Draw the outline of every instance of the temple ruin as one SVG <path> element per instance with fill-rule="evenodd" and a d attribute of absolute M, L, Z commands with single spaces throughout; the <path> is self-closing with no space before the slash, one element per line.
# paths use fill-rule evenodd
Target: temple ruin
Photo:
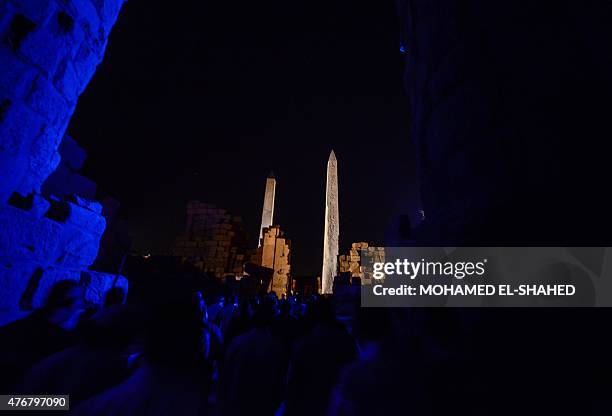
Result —
<path fill-rule="evenodd" d="M 338 259 L 339 269 L 339 274 L 349 274 L 351 278 L 359 278 L 361 285 L 367 285 L 372 283 L 372 269 L 365 266 L 370 265 L 374 262 L 385 262 L 385 252 L 384 247 L 372 247 L 366 242 L 357 242 L 352 244 L 351 248 L 347 254 L 340 255 Z"/>
<path fill-rule="evenodd" d="M 71 279 L 86 284 L 89 301 L 101 302 L 109 288 L 119 285 L 127 291 L 127 281 L 123 277 L 89 270 L 98 254 L 99 244 L 106 227 L 102 205 L 89 194 L 85 198 L 73 192 L 55 189 L 45 192 L 44 183 L 60 164 L 60 146 L 80 95 L 84 90 L 103 57 L 109 34 L 124 0 L 69 1 L 47 0 L 34 1 L 0 0 L 0 116 L 0 246 L 0 324 L 16 319 L 41 305 L 49 288 L 57 281 Z"/>
<path fill-rule="evenodd" d="M 260 242 L 260 246 L 253 257 L 252 262 L 260 266 L 268 268 L 273 270 L 271 282 L 269 286 L 269 290 L 274 291 L 278 296 L 287 295 L 289 292 L 291 277 L 291 240 L 287 238 L 279 226 L 275 225 L 264 229 L 262 238 Z"/>
<path fill-rule="evenodd" d="M 187 225 L 185 233 L 177 238 L 172 249 L 172 255 L 187 260 L 205 272 L 221 278 L 228 274 L 239 277 L 243 276 L 243 265 L 247 257 L 247 245 L 246 234 L 241 217 L 231 215 L 225 209 L 219 208 L 214 205 L 197 201 L 190 201 L 187 206 Z"/>

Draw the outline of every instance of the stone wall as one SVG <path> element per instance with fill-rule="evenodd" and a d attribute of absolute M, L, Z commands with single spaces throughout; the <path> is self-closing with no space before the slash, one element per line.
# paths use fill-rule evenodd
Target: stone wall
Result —
<path fill-rule="evenodd" d="M 348 254 L 339 256 L 339 274 L 349 273 L 351 277 L 359 277 L 361 284 L 371 284 L 372 280 L 372 270 L 365 270 L 363 264 L 372 264 L 372 262 L 385 262 L 385 254 L 384 247 L 372 247 L 366 242 L 358 242 L 352 244 Z"/>
<path fill-rule="evenodd" d="M 291 278 L 291 240 L 285 237 L 284 232 L 280 229 L 279 225 L 264 228 L 262 232 L 263 236 L 259 247 L 252 259 L 254 263 L 273 270 L 272 281 L 270 286 L 270 290 L 274 291 L 278 296 L 287 295 Z"/>
<path fill-rule="evenodd" d="M 243 276 L 243 265 L 247 257 L 246 236 L 241 218 L 230 214 L 226 210 L 213 205 L 196 201 L 189 201 L 187 208 L 187 225 L 186 232 L 176 240 L 172 250 L 173 256 L 185 258 L 206 272 L 211 273 L 220 278 L 226 275 Z"/>
<path fill-rule="evenodd" d="M 83 198 L 91 200 L 96 199 L 97 188 L 97 184 L 80 174 L 80 170 L 83 166 L 87 157 L 86 151 L 78 145 L 74 139 L 66 135 L 61 142 L 58 150 L 61 158 L 60 162 L 56 169 L 46 180 L 43 184 L 41 192 L 44 195 L 52 195 L 63 198 L 69 198 L 73 195 L 77 195 Z"/>
<path fill-rule="evenodd" d="M 100 204 L 75 195 L 42 196 L 42 184 L 60 163 L 59 147 L 79 97 L 87 85 L 103 56 L 108 36 L 124 0 L 0 0 L 0 142 L 0 313 L 2 321 L 8 321 L 40 305 L 48 287 L 60 279 L 78 279 L 89 286 L 88 295 L 91 300 L 99 301 L 106 288 L 115 283 L 126 286 L 126 280 L 86 271 L 96 258 L 100 238 L 105 227 Z"/>

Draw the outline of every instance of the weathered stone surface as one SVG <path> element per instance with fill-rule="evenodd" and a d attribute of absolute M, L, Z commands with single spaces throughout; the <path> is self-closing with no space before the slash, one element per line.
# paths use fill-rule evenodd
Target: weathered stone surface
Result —
<path fill-rule="evenodd" d="M 10 206 L 0 206 L 0 260 L 5 264 L 11 264 L 31 262 L 45 265 L 53 262 L 59 250 L 63 234 L 63 225 L 46 218 L 38 218 L 26 211 Z"/>
<path fill-rule="evenodd" d="M 259 248 L 255 251 L 251 257 L 251 263 L 273 270 L 272 280 L 269 286 L 269 290 L 273 291 L 279 296 L 288 294 L 291 271 L 291 240 L 286 237 L 279 225 L 264 228 Z"/>
<path fill-rule="evenodd" d="M 53 266 L 44 268 L 30 263 L 10 266 L 0 265 L 0 325 L 4 324 L 20 317 L 25 313 L 35 310 L 44 306 L 50 290 L 57 282 L 64 280 L 71 280 L 81 283 L 86 289 L 86 301 L 95 304 L 102 305 L 108 290 L 114 287 L 121 287 L 127 294 L 128 288 L 127 279 L 123 276 L 89 271 L 85 272 Z"/>
<path fill-rule="evenodd" d="M 372 280 L 372 269 L 371 264 L 374 262 L 385 262 L 385 251 L 384 247 L 372 247 L 366 242 L 356 242 L 358 243 L 353 243 L 347 255 L 342 255 L 338 256 L 339 262 L 339 274 L 349 274 L 351 278 L 359 278 L 360 284 L 371 284 Z M 364 267 L 365 265 L 369 267 Z"/>
<path fill-rule="evenodd" d="M 10 109 L 0 121 L 0 137 L 9 137 L 17 146 L 0 145 L 0 169 L 0 173 L 11 172 L 11 176 L 23 180 L 20 190 L 24 194 L 39 190 L 42 183 L 58 164 L 57 148 L 74 108 L 78 95 L 82 92 L 102 57 L 108 33 L 124 0 L 68 1 L 40 0 L 1 0 L 0 7 L 3 11 L 2 22 L 5 28 L 10 28 L 19 19 L 27 21 L 31 29 L 22 33 L 12 33 L 13 38 L 0 42 L 0 60 L 3 70 L 0 76 L 0 100 L 11 99 Z M 15 183 L 0 186 L 0 200 L 4 200 L 15 188 Z M 35 113 L 47 122 L 46 135 L 41 137 L 37 119 L 30 112 Z M 75 22 L 72 26 L 60 27 L 58 13 L 63 13 Z M 2 153 L 19 148 L 26 153 L 19 159 L 15 154 L 5 157 Z M 101 35 L 97 29 L 92 37 L 82 27 L 96 27 L 101 25 L 105 28 Z M 37 139 L 37 146 L 29 146 Z"/>
<path fill-rule="evenodd" d="M 74 197 L 68 188 L 58 193 L 56 200 L 41 196 L 41 186 L 60 163 L 59 146 L 79 96 L 83 91 L 103 56 L 107 37 L 124 0 L 0 0 L 0 130 L 0 316 L 1 323 L 19 316 L 24 307 L 28 310 L 42 304 L 47 289 L 56 281 L 68 278 L 79 279 L 80 273 L 91 265 L 97 255 L 100 238 L 105 229 L 105 221 L 101 214 L 101 206 L 85 199 L 94 195 L 86 180 L 73 182 L 72 190 L 89 190 L 85 198 Z M 75 171 L 81 166 L 84 155 L 72 152 L 66 165 Z M 102 295 L 104 276 L 99 274 L 93 281 L 98 288 L 89 292 Z M 23 300 L 25 291 L 28 299 Z"/>
<path fill-rule="evenodd" d="M 34 263 L 45 267 L 49 265 L 60 265 L 67 268 L 77 269 L 85 269 L 91 265 L 97 256 L 100 238 L 104 230 L 105 220 L 100 214 L 78 206 L 74 204 L 66 203 L 70 210 L 66 219 L 62 222 L 43 216 L 43 212 L 48 213 L 51 203 L 37 195 L 33 200 L 32 209 L 28 211 L 12 206 L 0 206 L 0 260 L 5 264 L 13 264 Z"/>
<path fill-rule="evenodd" d="M 244 257 L 247 251 L 246 242 L 246 234 L 240 217 L 230 215 L 223 209 L 217 208 L 213 205 L 196 201 L 189 201 L 187 208 L 187 229 L 185 234 L 177 238 L 172 249 L 172 255 L 185 258 L 206 272 L 210 272 L 220 278 L 227 274 L 241 276 Z"/>
<path fill-rule="evenodd" d="M 20 300 L 28 285 L 30 279 L 37 266 L 33 264 L 25 265 L 6 265 L 0 262 L 0 315 L 9 313 L 12 311 L 19 310 L 19 306 Z"/>
<path fill-rule="evenodd" d="M 0 123 L 0 175 L 3 179 L 0 183 L 0 202 L 4 203 L 11 193 L 17 189 L 29 170 L 30 162 L 30 149 L 32 141 L 41 134 L 43 128 L 44 122 L 42 118 L 31 110 L 26 107 L 16 105 L 12 101 L 5 111 Z"/>
<path fill-rule="evenodd" d="M 95 303 L 99 303 L 104 300 L 106 294 L 112 287 L 119 287 L 123 289 L 126 294 L 128 291 L 128 281 L 124 276 L 92 271 L 86 271 L 88 272 L 83 272 L 85 281 L 87 279 L 86 299 L 90 302 Z"/>
<path fill-rule="evenodd" d="M 337 260 L 339 249 L 339 223 L 338 190 L 337 162 L 335 154 L 332 149 L 328 162 L 327 171 L 326 206 L 325 211 L 324 246 L 321 294 L 331 294 L 333 291 L 333 280 L 338 271 L 337 264 Z"/>
<path fill-rule="evenodd" d="M 41 271 L 41 274 L 32 297 L 25 306 L 22 304 L 22 308 L 27 307 L 32 310 L 38 309 L 44 306 L 49 292 L 54 285 L 60 281 L 65 280 L 72 280 L 79 283 L 81 276 L 81 272 L 77 270 L 64 269 L 64 268 L 49 267 Z M 35 274 L 29 278 L 31 279 L 36 278 Z"/>
<path fill-rule="evenodd" d="M 266 180 L 266 185 L 262 213 L 262 217 L 260 229 L 259 241 L 260 243 L 264 233 L 264 229 L 272 226 L 273 222 L 274 209 L 275 195 L 276 181 L 272 173 Z"/>

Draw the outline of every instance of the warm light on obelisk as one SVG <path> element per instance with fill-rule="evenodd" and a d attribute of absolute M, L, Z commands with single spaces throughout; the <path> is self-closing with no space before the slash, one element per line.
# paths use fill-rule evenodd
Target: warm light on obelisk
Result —
<path fill-rule="evenodd" d="M 259 246 L 261 246 L 261 240 L 263 236 L 263 229 L 269 227 L 273 225 L 273 217 L 274 211 L 275 193 L 276 181 L 274 176 L 272 172 L 271 172 L 266 181 L 266 185 L 265 192 L 263 208 L 262 213 L 262 218 L 260 230 L 259 242 Z"/>
<path fill-rule="evenodd" d="M 324 240 L 323 266 L 321 284 L 321 294 L 329 294 L 333 293 L 333 281 L 337 271 L 337 262 L 339 251 L 339 219 L 337 161 L 334 151 L 332 150 L 329 157 L 327 168 L 326 202 L 325 217 Z"/>

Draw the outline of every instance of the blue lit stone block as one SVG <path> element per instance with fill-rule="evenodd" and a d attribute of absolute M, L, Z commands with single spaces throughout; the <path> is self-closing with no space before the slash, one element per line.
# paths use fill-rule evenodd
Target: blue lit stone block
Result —
<path fill-rule="evenodd" d="M 78 270 L 72 270 L 61 268 L 50 267 L 41 271 L 42 272 L 37 282 L 30 281 L 30 285 L 36 285 L 36 289 L 33 293 L 32 298 L 27 300 L 26 306 L 34 310 L 43 307 L 50 291 L 53 286 L 60 281 L 65 280 L 72 280 L 76 282 L 80 281 L 81 272 Z M 35 276 L 33 275 L 31 279 Z"/>
<path fill-rule="evenodd" d="M 55 73 L 62 57 L 65 53 L 65 49 L 66 43 L 64 37 L 47 31 L 42 28 L 36 30 L 30 35 L 25 38 L 20 47 L 18 53 L 24 57 L 28 61 L 44 71 L 46 75 L 50 76 Z"/>
<path fill-rule="evenodd" d="M 79 80 L 83 83 L 87 83 L 88 81 L 93 75 L 96 69 L 98 58 L 91 48 L 87 42 L 83 42 L 80 46 L 75 56 L 74 61 L 74 65 L 75 71 Z"/>
<path fill-rule="evenodd" d="M 65 99 L 70 102 L 75 102 L 81 92 L 81 83 L 75 71 L 73 63 L 69 60 L 65 59 L 60 65 L 56 74 L 53 79 L 54 86 L 57 90 L 62 92 Z"/>
<path fill-rule="evenodd" d="M 43 129 L 44 121 L 40 116 L 25 106 L 12 102 L 7 109 L 2 122 L 0 122 L 0 179 L 0 204 L 6 201 L 10 194 L 17 189 L 28 169 L 30 164 L 30 149 L 32 140 L 38 136 Z"/>
<path fill-rule="evenodd" d="M 98 12 L 100 19 L 100 24 L 103 31 L 103 37 L 105 40 L 108 36 L 112 27 L 117 19 L 119 11 L 122 5 L 123 1 L 109 0 L 92 0 L 92 1 Z"/>
<path fill-rule="evenodd" d="M 23 14 L 38 24 L 44 25 L 50 16 L 50 11 L 56 8 L 56 2 L 52 1 L 36 0 L 12 0 L 9 1 L 17 12 Z"/>
<path fill-rule="evenodd" d="M 0 43 L 0 62 L 2 62 L 2 76 L 0 76 L 0 88 L 3 92 L 3 98 L 10 98 L 14 100 L 24 96 L 30 90 L 39 70 L 33 68 L 17 58 L 15 54 L 11 51 L 9 47 Z"/>
<path fill-rule="evenodd" d="M 86 300 L 95 303 L 99 303 L 100 299 L 104 299 L 109 290 L 114 287 L 120 287 L 126 294 L 128 291 L 128 281 L 124 276 L 92 271 L 83 272 L 87 279 Z"/>
<path fill-rule="evenodd" d="M 2 325 L 16 319 L 20 318 L 22 313 L 27 311 L 21 311 L 20 305 L 20 301 L 27 288 L 31 278 L 37 266 L 33 264 L 28 264 L 16 266 L 14 265 L 5 265 L 0 262 L 0 325 Z"/>
<path fill-rule="evenodd" d="M 64 114 L 57 109 L 61 109 L 68 110 L 70 106 L 69 102 L 55 89 L 52 83 L 48 81 L 44 75 L 39 75 L 36 79 L 31 93 L 26 96 L 26 104 L 35 111 L 51 123 L 55 125 L 61 121 Z M 58 147 L 61 140 L 60 136 L 60 140 L 52 139 L 57 141 Z"/>
<path fill-rule="evenodd" d="M 79 11 L 78 16 L 78 24 L 83 30 L 86 36 L 90 38 L 98 37 L 100 34 L 100 18 L 97 9 L 90 0 L 72 0 L 72 7 L 77 9 Z"/>
<path fill-rule="evenodd" d="M 28 211 L 9 206 L 0 206 L 0 261 L 4 264 L 34 263 L 44 265 L 51 263 L 59 251 L 63 236 L 63 225 L 46 218 L 38 218 Z"/>
<path fill-rule="evenodd" d="M 106 224 L 100 204 L 88 200 L 95 192 L 95 184 L 76 174 L 84 159 L 77 145 L 67 155 L 66 165 L 74 180 L 57 192 L 60 199 L 50 199 L 40 194 L 42 185 L 60 163 L 59 147 L 79 96 L 93 75 L 103 56 L 108 36 L 124 0 L 0 0 L 0 121 L 0 325 L 43 303 L 46 289 L 56 281 L 68 278 L 79 279 L 84 271 L 91 273 L 88 282 L 94 286 L 89 292 L 92 301 L 99 302 L 106 287 L 117 279 L 110 275 L 96 274 L 87 270 L 95 260 Z M 118 279 L 123 284 L 128 281 Z"/>

